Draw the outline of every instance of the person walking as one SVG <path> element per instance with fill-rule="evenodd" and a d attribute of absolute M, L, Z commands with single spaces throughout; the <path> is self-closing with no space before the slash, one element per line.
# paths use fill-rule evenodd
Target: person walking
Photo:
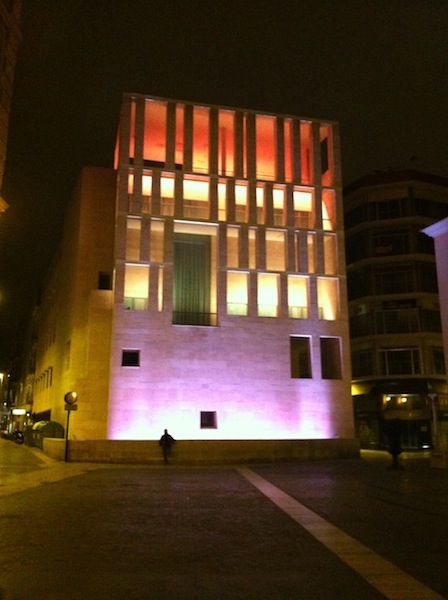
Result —
<path fill-rule="evenodd" d="M 164 461 L 165 465 L 168 463 L 168 459 L 171 453 L 172 447 L 176 440 L 169 434 L 167 429 L 165 429 L 164 432 L 159 441 L 159 445 L 162 449 Z"/>

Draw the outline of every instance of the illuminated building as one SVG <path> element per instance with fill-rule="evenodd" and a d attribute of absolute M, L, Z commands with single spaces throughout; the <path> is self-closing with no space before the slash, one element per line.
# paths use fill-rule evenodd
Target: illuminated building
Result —
<path fill-rule="evenodd" d="M 435 393 L 448 414 L 448 401 L 445 363 L 433 241 L 421 230 L 448 214 L 448 179 L 412 171 L 380 173 L 362 178 L 347 187 L 344 192 L 345 226 L 353 385 L 352 389 L 355 413 L 355 426 L 362 448 L 384 447 L 385 440 L 382 433 L 385 418 L 400 418 L 403 422 L 402 444 L 406 448 L 415 449 L 428 447 L 431 443 L 430 413 L 427 401 L 428 394 Z"/>
<path fill-rule="evenodd" d="M 350 392 L 350 370 L 338 126 L 331 122 L 163 99 L 140 95 L 124 96 L 115 157 L 115 170 L 85 168 L 69 214 L 63 241 L 44 289 L 35 320 L 35 379 L 32 407 L 37 419 L 50 418 L 64 423 L 65 415 L 61 399 L 68 390 L 77 390 L 79 408 L 69 425 L 75 439 L 144 440 L 158 438 L 166 426 L 177 439 L 203 440 L 282 439 L 353 439 L 353 415 Z"/>

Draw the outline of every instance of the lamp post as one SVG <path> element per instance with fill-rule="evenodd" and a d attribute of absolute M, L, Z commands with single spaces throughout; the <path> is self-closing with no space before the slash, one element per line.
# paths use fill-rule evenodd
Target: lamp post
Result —
<path fill-rule="evenodd" d="M 77 410 L 77 404 L 76 406 L 77 396 L 77 392 L 70 391 L 64 395 L 65 407 L 66 412 L 67 410 L 66 434 L 65 439 L 65 462 L 68 462 L 68 450 L 69 428 L 69 424 L 70 414 L 72 410 Z"/>

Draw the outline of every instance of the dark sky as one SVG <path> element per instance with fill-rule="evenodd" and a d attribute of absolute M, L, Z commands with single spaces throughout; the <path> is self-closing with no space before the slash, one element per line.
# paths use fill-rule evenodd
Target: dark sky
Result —
<path fill-rule="evenodd" d="M 137 92 L 166 97 L 335 120 L 341 124 L 344 185 L 375 170 L 410 167 L 448 177 L 448 0 L 24 0 L 23 37 L 16 74 L 3 194 L 10 207 L 0 220 L 0 369 L 5 368 L 10 351 L 18 337 L 18 327 L 32 301 L 59 240 L 64 210 L 82 164 L 112 166 L 113 148 L 122 93 Z"/>

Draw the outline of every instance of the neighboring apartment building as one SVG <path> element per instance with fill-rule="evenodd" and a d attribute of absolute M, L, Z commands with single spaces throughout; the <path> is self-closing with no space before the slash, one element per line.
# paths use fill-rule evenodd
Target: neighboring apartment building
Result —
<path fill-rule="evenodd" d="M 385 419 L 401 418 L 403 427 L 402 442 L 404 447 L 412 449 L 426 448 L 431 445 L 431 418 L 427 394 L 437 394 L 440 402 L 440 418 L 448 418 L 448 396 L 433 240 L 421 232 L 424 228 L 448 215 L 448 179 L 412 171 L 380 173 L 364 177 L 344 189 L 344 202 L 348 289 L 353 380 L 352 391 L 354 403 L 356 432 L 363 448 L 381 448 L 385 445 L 384 432 Z"/>
<path fill-rule="evenodd" d="M 19 45 L 21 40 L 20 21 L 22 0 L 0 0 L 0 213 L 4 211 L 8 206 L 1 193 L 6 159 L 8 133 L 10 109 L 12 96 L 14 75 Z"/>
<path fill-rule="evenodd" d="M 51 419 L 65 424 L 64 393 L 75 389 L 79 406 L 69 425 L 72 439 L 146 440 L 158 438 L 166 426 L 179 439 L 354 439 L 353 423 L 338 127 L 337 123 L 135 95 L 125 95 L 122 107 L 114 170 L 85 168 L 66 220 L 64 238 L 36 309 L 28 343 L 28 379 L 23 378 L 20 401 L 36 420 Z"/>

